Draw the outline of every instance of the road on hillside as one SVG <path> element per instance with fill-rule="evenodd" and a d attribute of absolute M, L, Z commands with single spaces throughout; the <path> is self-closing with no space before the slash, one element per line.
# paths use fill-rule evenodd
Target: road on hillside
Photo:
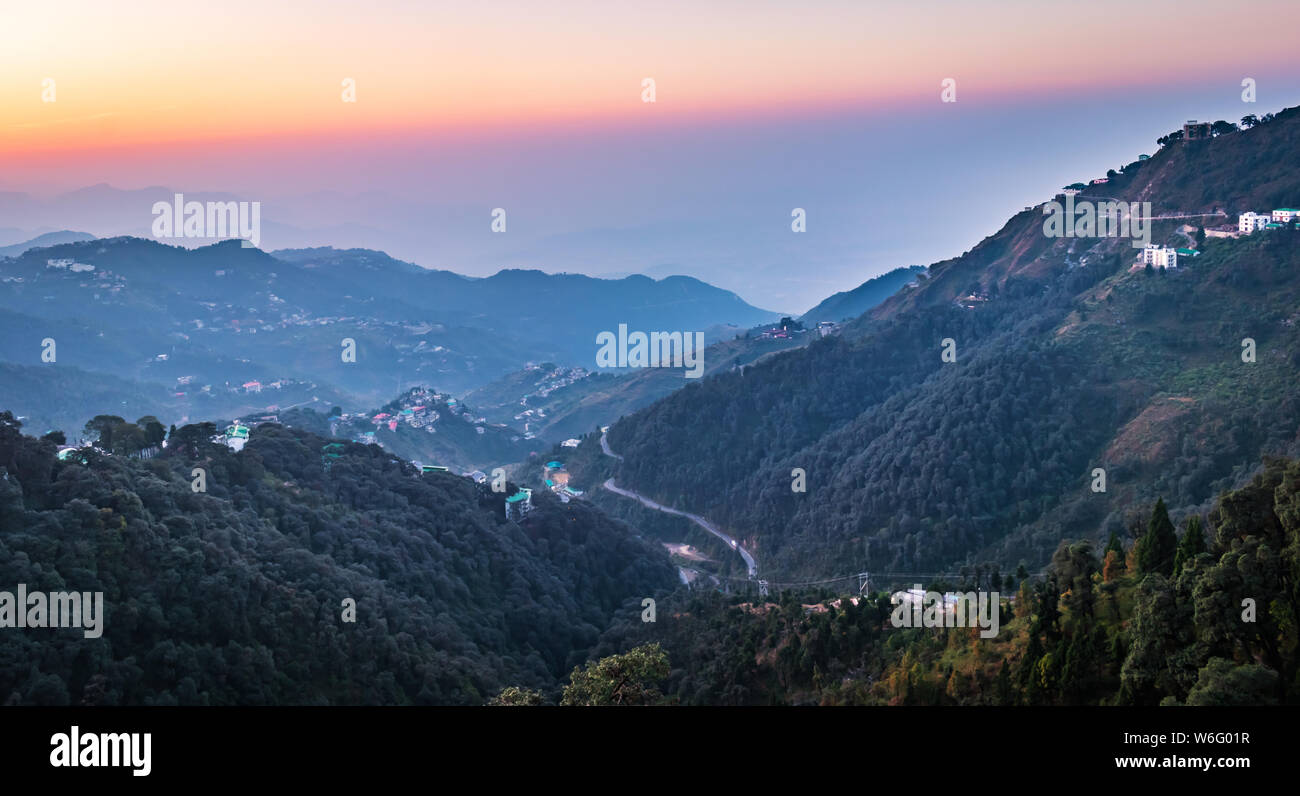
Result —
<path fill-rule="evenodd" d="M 600 442 L 601 447 L 604 454 L 620 461 L 624 460 L 623 456 L 613 453 L 608 444 L 607 437 L 607 432 L 602 432 L 602 436 Z"/>
<path fill-rule="evenodd" d="M 685 517 L 698 525 L 705 530 L 724 541 L 740 555 L 746 563 L 750 577 L 756 576 L 757 572 L 756 562 L 752 554 L 740 545 L 737 540 L 722 531 L 705 518 L 695 514 L 664 506 L 653 500 L 636 492 L 618 487 L 612 477 L 604 482 L 604 488 L 616 494 L 637 500 L 647 507 L 670 514 Z M 622 461 L 623 457 L 612 452 L 608 445 L 606 434 L 602 432 L 601 445 L 604 454 Z"/>

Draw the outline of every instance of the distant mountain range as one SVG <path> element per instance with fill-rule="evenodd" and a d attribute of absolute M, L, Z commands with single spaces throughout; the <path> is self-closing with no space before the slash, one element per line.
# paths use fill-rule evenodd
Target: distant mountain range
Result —
<path fill-rule="evenodd" d="M 0 258 L 18 256 L 30 249 L 48 247 L 61 244 L 92 240 L 96 237 L 87 233 L 67 230 L 45 233 L 26 241 L 6 246 L 0 246 Z"/>
<path fill-rule="evenodd" d="M 606 279 L 511 269 L 483 279 L 424 269 L 370 250 L 309 249 L 267 253 L 232 240 L 192 250 L 135 237 L 69 241 L 41 248 L 19 243 L 20 253 L 0 260 L 0 359 L 21 368 L 79 369 L 68 374 L 108 374 L 154 398 L 149 412 L 165 419 L 228 417 L 252 409 L 343 403 L 354 410 L 388 401 L 404 384 L 423 384 L 454 393 L 469 391 L 533 362 L 554 361 L 594 368 L 597 334 L 626 324 L 632 329 L 703 331 L 711 341 L 778 316 L 744 303 L 736 295 L 687 277 Z M 69 404 L 66 398 L 38 389 L 21 394 L 9 407 L 41 424 L 76 425 L 103 407 L 88 407 L 79 415 L 48 409 Z M 343 345 L 355 342 L 356 362 L 343 361 Z M 53 362 L 42 360 L 44 340 L 54 340 Z M 53 233 L 46 238 L 85 237 L 83 233 Z"/>

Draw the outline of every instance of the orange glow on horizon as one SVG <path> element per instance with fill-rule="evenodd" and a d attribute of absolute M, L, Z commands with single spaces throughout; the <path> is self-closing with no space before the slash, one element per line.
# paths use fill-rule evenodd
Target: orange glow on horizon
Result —
<path fill-rule="evenodd" d="M 1101 1 L 1067 22 L 1031 3 L 1009 2 L 995 9 L 937 1 L 922 15 L 891 4 L 834 3 L 796 10 L 779 3 L 658 4 L 636 9 L 570 1 L 544 10 L 527 3 L 502 3 L 475 9 L 375 0 L 362 12 L 342 0 L 280 4 L 233 0 L 219 9 L 190 10 L 162 0 L 142 0 L 126 10 L 94 2 L 58 2 L 14 8 L 0 35 L 0 161 L 61 158 L 74 162 L 101 153 L 135 153 L 211 143 L 292 146 L 307 141 L 410 137 L 464 137 L 530 129 L 558 131 L 636 124 L 704 124 L 747 116 L 897 109 L 937 99 L 942 78 L 955 77 L 964 102 L 1013 102 L 1107 88 L 1125 94 L 1198 75 L 1217 80 L 1249 68 L 1285 70 L 1295 62 L 1289 29 L 1223 13 L 1210 2 L 1180 2 L 1180 50 L 1197 53 L 1193 62 L 1155 57 L 1149 31 L 1166 21 L 1162 10 Z M 656 80 L 656 103 L 642 103 L 642 78 Z M 343 78 L 356 80 L 356 103 L 343 102 Z M 55 80 L 56 102 L 43 102 L 44 79 Z"/>

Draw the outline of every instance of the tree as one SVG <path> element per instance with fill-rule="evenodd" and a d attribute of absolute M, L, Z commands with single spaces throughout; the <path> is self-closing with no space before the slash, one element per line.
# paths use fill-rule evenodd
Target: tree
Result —
<path fill-rule="evenodd" d="M 1239 706 L 1276 704 L 1278 673 L 1259 664 L 1236 666 L 1230 661 L 1220 658 L 1212 658 L 1200 671 L 1195 685 L 1188 693 L 1186 704 L 1190 706 Z"/>
<path fill-rule="evenodd" d="M 1198 225 L 1194 240 L 1198 249 L 1203 246 L 1206 238 L 1205 230 L 1203 225 Z"/>
<path fill-rule="evenodd" d="M 83 431 L 86 438 L 91 439 L 94 445 L 103 450 L 112 451 L 114 430 L 126 423 L 122 417 L 107 415 L 97 415 L 85 424 Z"/>
<path fill-rule="evenodd" d="M 1206 546 L 1199 516 L 1194 515 L 1188 519 L 1186 530 L 1178 544 L 1173 565 L 1173 574 L 1177 576 L 1182 571 L 1183 567 L 1201 553 L 1206 552 Z"/>
<path fill-rule="evenodd" d="M 1138 569 L 1143 575 L 1157 572 L 1167 577 L 1172 574 L 1178 539 L 1162 498 L 1160 498 L 1154 507 L 1147 531 L 1140 542 L 1138 558 Z"/>
<path fill-rule="evenodd" d="M 577 667 L 572 672 L 569 685 L 564 688 L 561 704 L 586 706 L 599 705 L 649 705 L 658 703 L 662 697 L 655 684 L 669 676 L 669 664 L 667 655 L 657 642 L 635 648 L 626 653 L 601 659 L 585 668 Z"/>
<path fill-rule="evenodd" d="M 487 704 L 493 706 L 541 706 L 544 701 L 541 693 L 530 689 L 513 686 L 509 686 L 504 689 Z"/>
<path fill-rule="evenodd" d="M 1211 133 L 1215 136 L 1237 131 L 1237 126 L 1225 120 L 1218 120 L 1213 123 L 1211 127 Z"/>
<path fill-rule="evenodd" d="M 1104 550 L 1104 553 L 1116 552 L 1122 558 L 1125 553 L 1122 541 L 1120 539 L 1117 532 L 1112 530 L 1107 544 Z"/>
<path fill-rule="evenodd" d="M 1244 128 L 1250 128 L 1259 124 L 1260 122 L 1259 118 L 1254 114 L 1245 115 L 1241 120 L 1241 126 Z"/>
<path fill-rule="evenodd" d="M 1110 583 L 1122 575 L 1126 571 L 1123 559 L 1117 552 L 1110 550 L 1106 554 L 1103 565 L 1102 574 L 1103 582 Z"/>
<path fill-rule="evenodd" d="M 156 417 L 150 415 L 139 418 L 135 424 L 143 431 L 144 437 L 148 447 L 154 447 L 161 444 L 167 435 L 167 430 Z"/>
<path fill-rule="evenodd" d="M 188 424 L 173 432 L 171 436 L 172 443 L 167 451 L 187 454 L 191 457 L 198 457 L 204 445 L 208 443 L 217 432 L 216 425 L 208 421 L 196 424 Z"/>

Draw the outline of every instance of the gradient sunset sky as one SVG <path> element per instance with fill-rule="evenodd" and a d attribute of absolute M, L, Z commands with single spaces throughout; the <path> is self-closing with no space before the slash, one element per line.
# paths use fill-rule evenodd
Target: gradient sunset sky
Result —
<path fill-rule="evenodd" d="M 371 245 L 429 266 L 482 274 L 513 265 L 595 273 L 672 271 L 698 275 L 773 309 L 796 310 L 890 268 L 959 254 L 1017 209 L 1067 181 L 1097 175 L 1156 148 L 1152 139 L 1191 118 L 1237 118 L 1298 103 L 1300 76 L 1294 1 L 1258 0 L 1238 9 L 1220 2 L 941 2 L 915 3 L 663 2 L 641 4 L 596 2 L 426 3 L 401 0 L 189 3 L 149 0 L 120 3 L 7 1 L 0 12 L 0 190 L 46 196 L 104 182 L 122 190 L 159 186 L 198 193 L 220 191 L 279 204 L 283 220 L 303 228 L 361 224 L 371 231 L 335 245 Z M 939 193 L 972 208 L 940 235 L 873 234 L 881 214 L 916 212 Z M 771 223 L 788 234 L 790 207 L 810 208 L 801 280 L 783 272 L 782 254 L 746 225 Z M 519 234 L 510 240 L 438 242 L 457 218 L 479 219 L 477 208 L 506 207 Z M 376 207 L 412 201 L 440 220 L 422 233 L 390 210 L 326 211 L 307 196 L 386 196 Z M 940 105 L 940 81 L 955 78 L 959 102 Z M 1241 103 L 1244 77 L 1258 80 L 1258 104 Z M 656 80 L 656 103 L 642 103 L 642 79 Z M 356 103 L 341 101 L 344 78 L 356 80 Z M 55 80 L 56 102 L 41 101 L 46 78 Z M 623 250 L 613 230 L 634 231 Z M 695 264 L 683 238 L 702 248 Z"/>

